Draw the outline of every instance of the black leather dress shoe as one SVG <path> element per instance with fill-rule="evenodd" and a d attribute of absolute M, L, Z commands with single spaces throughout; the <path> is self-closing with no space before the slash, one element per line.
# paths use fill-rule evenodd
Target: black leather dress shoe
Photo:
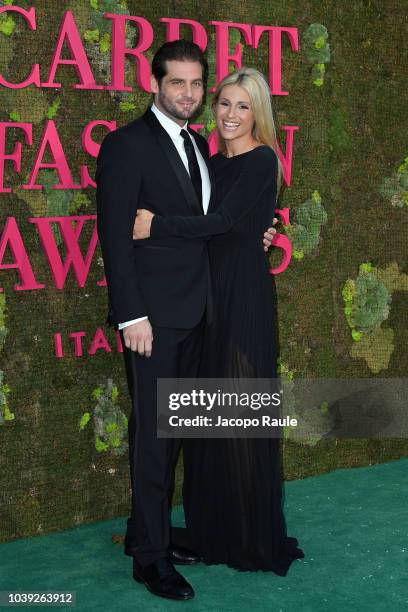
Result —
<path fill-rule="evenodd" d="M 143 567 L 133 557 L 133 576 L 136 581 L 140 583 L 144 583 L 147 589 L 152 593 L 158 596 L 178 600 L 186 600 L 194 597 L 194 590 L 181 574 L 176 570 L 168 557 L 164 557 L 155 561 L 147 566 Z"/>
<path fill-rule="evenodd" d="M 168 554 L 171 561 L 175 564 L 190 565 L 195 564 L 201 561 L 201 557 L 192 551 L 182 546 L 170 545 L 168 549 Z"/>

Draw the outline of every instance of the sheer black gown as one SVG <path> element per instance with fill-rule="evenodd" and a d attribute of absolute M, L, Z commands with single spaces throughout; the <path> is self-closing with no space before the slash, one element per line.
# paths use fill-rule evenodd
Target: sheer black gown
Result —
<path fill-rule="evenodd" d="M 252 150 L 230 158 L 218 153 L 210 159 L 215 174 L 217 201 L 216 212 L 203 216 L 181 217 L 153 217 L 151 232 L 152 238 L 175 235 L 187 237 L 212 236 L 208 241 L 214 305 L 213 321 L 206 327 L 203 353 L 199 377 L 214 377 L 277 378 L 278 338 L 277 307 L 275 284 L 262 243 L 263 234 L 273 218 L 276 199 L 277 160 L 275 152 L 268 146 L 260 146 Z M 281 576 L 285 575 L 294 559 L 304 557 L 296 539 L 287 535 L 283 507 L 281 438 L 235 439 L 183 439 L 184 469 L 183 497 L 186 522 L 192 548 L 202 556 L 205 564 L 222 563 L 240 570 L 270 570 Z"/>

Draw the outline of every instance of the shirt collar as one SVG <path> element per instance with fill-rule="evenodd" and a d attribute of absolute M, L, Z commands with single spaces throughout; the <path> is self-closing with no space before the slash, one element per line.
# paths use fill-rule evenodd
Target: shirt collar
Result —
<path fill-rule="evenodd" d="M 161 111 L 159 110 L 157 106 L 153 103 L 151 107 L 151 110 L 155 115 L 159 121 L 162 126 L 173 140 L 176 140 L 180 135 L 180 131 L 183 129 L 187 130 L 188 121 L 181 127 L 174 121 L 168 117 Z"/>

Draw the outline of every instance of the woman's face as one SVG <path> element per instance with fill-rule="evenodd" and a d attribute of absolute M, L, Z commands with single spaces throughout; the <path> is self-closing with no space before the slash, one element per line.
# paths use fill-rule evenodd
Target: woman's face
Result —
<path fill-rule="evenodd" d="M 215 109 L 216 122 L 219 132 L 225 141 L 230 141 L 240 140 L 244 143 L 253 141 L 252 132 L 254 121 L 254 117 L 248 93 L 243 88 L 238 85 L 227 85 L 222 88 Z"/>

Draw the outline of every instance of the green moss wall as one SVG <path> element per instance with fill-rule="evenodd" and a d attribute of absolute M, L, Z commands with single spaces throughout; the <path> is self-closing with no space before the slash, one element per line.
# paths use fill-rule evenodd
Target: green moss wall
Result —
<path fill-rule="evenodd" d="M 214 83 L 214 28 L 207 23 L 213 20 L 298 27 L 300 52 L 294 53 L 285 37 L 283 43 L 283 87 L 290 95 L 273 98 L 278 125 L 296 125 L 291 187 L 285 190 L 279 205 L 291 209 L 291 226 L 286 229 L 295 249 L 289 269 L 277 277 L 283 374 L 304 377 L 403 377 L 407 371 L 407 274 L 408 163 L 406 92 L 403 76 L 407 73 L 406 3 L 401 0 L 337 2 L 327 1 L 209 1 L 63 0 L 56 2 L 34 0 L 17 4 L 36 8 L 37 32 L 30 32 L 21 18 L 0 16 L 0 72 L 14 80 L 26 78 L 31 62 L 40 61 L 45 81 L 64 10 L 73 12 L 98 83 L 109 83 L 110 22 L 101 18 L 104 11 L 143 16 L 155 27 L 154 52 L 165 39 L 160 17 L 181 17 L 199 20 L 209 31 L 208 55 Z M 95 189 L 68 192 L 52 190 L 56 174 L 51 170 L 40 171 L 41 192 L 20 189 L 29 175 L 47 118 L 54 120 L 76 183 L 79 179 L 79 164 L 88 164 L 92 177 L 96 162 L 81 149 L 81 131 L 90 122 L 99 118 L 125 124 L 143 111 L 151 97 L 136 87 L 131 94 L 74 90 L 75 70 L 65 65 L 56 73 L 62 89 L 0 89 L 0 122 L 25 121 L 33 124 L 33 147 L 23 146 L 23 165 L 20 175 L 6 162 L 5 183 L 13 188 L 12 194 L 0 194 L 0 227 L 10 215 L 16 218 L 36 276 L 47 287 L 37 291 L 13 291 L 19 275 L 9 269 L 0 271 L 0 379 L 0 540 L 33 535 L 128 513 L 130 498 L 126 423 L 130 408 L 121 356 L 116 350 L 113 331 L 104 327 L 112 352 L 99 349 L 93 357 L 87 353 L 96 329 L 105 325 L 106 290 L 96 284 L 103 276 L 99 250 L 94 258 L 86 285 L 80 289 L 70 272 L 63 290 L 57 290 L 33 225 L 27 222 L 28 217 L 95 214 Z M 290 437 L 285 440 L 285 472 L 288 480 L 345 466 L 357 466 L 389 460 L 408 454 L 408 440 L 297 440 Z M 268 73 L 268 49 L 265 35 L 257 50 L 244 48 L 244 62 Z M 69 333 L 85 330 L 83 357 L 74 356 Z M 54 332 L 61 332 L 65 356 L 57 360 L 54 354 Z M 204 109 L 201 119 L 207 133 L 213 127 L 209 109 Z M 84 249 L 89 242 L 90 231 L 86 225 L 80 242 Z M 127 83 L 135 85 L 132 64 L 128 64 Z M 271 266 L 278 263 L 281 253 L 271 254 Z M 93 136 L 100 141 L 105 131 L 98 127 Z M 9 152 L 18 135 L 9 133 Z M 231 32 L 231 48 L 240 40 Z M 181 464 L 176 501 L 180 499 Z M 285 151 L 285 134 L 281 131 L 281 145 Z M 3 262 L 13 261 L 9 252 Z"/>

